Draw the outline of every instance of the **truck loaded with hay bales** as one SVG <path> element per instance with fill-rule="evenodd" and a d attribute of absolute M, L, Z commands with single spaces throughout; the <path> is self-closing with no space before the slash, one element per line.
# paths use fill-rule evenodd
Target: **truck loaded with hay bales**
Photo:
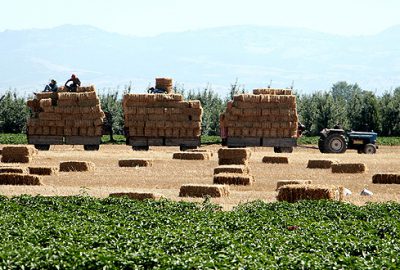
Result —
<path fill-rule="evenodd" d="M 50 145 L 60 145 L 64 144 L 73 145 L 84 145 L 84 150 L 98 150 L 103 130 L 103 122 L 105 115 L 101 108 L 99 99 L 97 96 L 94 85 L 87 87 L 78 87 L 77 92 L 67 92 L 63 87 L 59 88 L 57 92 L 46 92 L 36 93 L 33 99 L 27 100 L 27 105 L 31 111 L 30 117 L 27 124 L 27 131 L 28 143 L 33 145 L 40 150 L 49 150 Z"/>
<path fill-rule="evenodd" d="M 131 145 L 134 150 L 148 150 L 150 146 L 180 146 L 181 150 L 192 149 L 196 148 L 200 146 L 201 122 L 203 110 L 200 101 L 196 100 L 190 101 L 184 101 L 182 95 L 173 93 L 172 88 L 172 79 L 164 78 L 157 78 L 155 92 L 148 94 L 126 94 L 123 98 L 123 107 L 125 122 L 125 132 L 127 145 Z"/>
<path fill-rule="evenodd" d="M 224 143 L 229 147 L 238 147 L 255 146 L 274 147 L 274 152 L 287 152 L 289 153 L 293 151 L 293 147 L 297 145 L 297 139 L 300 133 L 298 127 L 298 118 L 296 102 L 296 97 L 290 89 L 274 89 L 268 88 L 266 89 L 254 89 L 252 94 L 243 94 L 234 96 L 232 101 L 228 102 L 226 110 L 221 116 L 221 136 Z"/>

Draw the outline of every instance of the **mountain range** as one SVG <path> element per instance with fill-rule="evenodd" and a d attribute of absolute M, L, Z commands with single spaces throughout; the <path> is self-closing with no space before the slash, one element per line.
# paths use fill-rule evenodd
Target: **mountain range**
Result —
<path fill-rule="evenodd" d="M 214 89 L 224 94 L 236 80 L 247 89 L 266 87 L 272 80 L 271 87 L 285 88 L 294 84 L 294 88 L 302 92 L 309 92 L 317 90 L 328 90 L 336 81 L 346 81 L 359 84 L 362 88 L 375 91 L 379 94 L 400 85 L 400 25 L 392 27 L 375 35 L 365 36 L 342 36 L 323 33 L 301 28 L 246 26 L 234 26 L 173 33 L 167 33 L 151 37 L 138 37 L 112 33 L 88 25 L 64 25 L 51 29 L 7 30 L 0 33 L 0 93 L 11 88 L 25 94 L 42 89 L 49 79 L 54 78 L 62 85 L 72 73 L 77 73 L 83 84 L 95 84 L 98 89 L 122 88 L 131 83 L 135 92 L 143 92 L 148 86 L 153 85 L 155 77 L 172 77 L 179 86 L 188 89 L 200 89 L 210 85 Z"/>

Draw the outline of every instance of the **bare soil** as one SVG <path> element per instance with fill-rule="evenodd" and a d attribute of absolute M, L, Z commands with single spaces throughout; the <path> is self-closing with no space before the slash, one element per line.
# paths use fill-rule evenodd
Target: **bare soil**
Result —
<path fill-rule="evenodd" d="M 8 164 L 0 163 L 0 166 L 15 166 L 19 167 L 36 166 L 51 166 L 58 167 L 61 161 L 92 161 L 96 167 L 94 172 L 61 172 L 53 176 L 43 176 L 43 186 L 18 186 L 0 185 L 0 195 L 12 196 L 23 194 L 53 196 L 62 196 L 84 194 L 99 197 L 107 197 L 109 193 L 122 192 L 154 192 L 172 200 L 199 201 L 204 199 L 184 198 L 178 197 L 179 189 L 182 184 L 213 184 L 213 170 L 218 164 L 217 151 L 220 145 L 213 145 L 202 147 L 215 153 L 210 160 L 195 160 L 189 161 L 172 159 L 173 153 L 180 150 L 176 147 L 151 147 L 150 151 L 133 151 L 130 147 L 123 145 L 102 145 L 97 152 L 84 151 L 82 146 L 52 146 L 50 151 L 40 151 L 30 164 Z M 255 200 L 262 200 L 268 202 L 276 201 L 276 184 L 278 180 L 290 180 L 297 179 L 312 180 L 314 184 L 327 184 L 342 185 L 351 190 L 353 194 L 345 197 L 345 201 L 360 205 L 370 202 L 400 201 L 400 185 L 372 184 L 372 176 L 377 173 L 400 173 L 400 147 L 381 146 L 375 155 L 358 154 L 354 151 L 349 150 L 344 154 L 323 154 L 314 149 L 296 148 L 292 154 L 275 154 L 271 148 L 250 148 L 252 152 L 249 164 L 251 173 L 256 180 L 252 186 L 230 186 L 231 194 L 228 198 L 211 199 L 213 202 L 222 205 L 224 209 L 230 209 L 237 204 Z M 333 174 L 330 169 L 306 169 L 308 159 L 334 159 L 344 163 L 366 163 L 367 172 L 359 174 Z M 127 168 L 118 166 L 118 159 L 147 158 L 154 159 L 153 167 L 145 167 Z M 263 157 L 272 155 L 277 156 L 287 156 L 290 164 L 266 164 L 261 161 Z M 365 187 L 375 194 L 368 197 L 359 195 Z"/>

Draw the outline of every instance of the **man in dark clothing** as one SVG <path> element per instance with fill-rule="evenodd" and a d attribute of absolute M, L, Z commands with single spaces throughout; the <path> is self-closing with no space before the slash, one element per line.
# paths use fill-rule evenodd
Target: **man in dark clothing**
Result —
<path fill-rule="evenodd" d="M 45 92 L 57 92 L 57 88 L 58 89 L 56 81 L 53 78 L 50 83 L 47 85 L 46 86 L 44 90 L 42 91 Z"/>
<path fill-rule="evenodd" d="M 79 85 L 80 87 L 81 83 L 78 77 L 77 78 L 75 74 L 72 74 L 70 79 L 66 81 L 65 86 L 68 90 L 70 92 L 76 92 Z M 73 82 L 69 85 L 68 84 L 69 82 Z"/>

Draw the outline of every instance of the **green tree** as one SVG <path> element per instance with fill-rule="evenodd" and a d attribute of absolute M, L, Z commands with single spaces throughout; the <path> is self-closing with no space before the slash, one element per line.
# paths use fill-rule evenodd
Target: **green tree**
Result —
<path fill-rule="evenodd" d="M 103 94 L 99 96 L 101 104 L 102 109 L 104 112 L 106 117 L 105 122 L 105 126 L 110 136 L 110 141 L 114 142 L 113 134 L 123 134 L 124 122 L 123 110 L 122 105 L 121 99 L 119 97 L 119 93 L 117 89 L 113 92 L 108 92 L 107 94 Z"/>
<path fill-rule="evenodd" d="M 5 93 L 1 98 L 0 103 L 0 132 L 7 133 L 20 133 L 25 132 L 27 119 L 29 115 L 29 111 L 26 105 L 26 100 L 22 97 L 18 97 L 15 91 L 13 92 L 10 90 Z"/>

